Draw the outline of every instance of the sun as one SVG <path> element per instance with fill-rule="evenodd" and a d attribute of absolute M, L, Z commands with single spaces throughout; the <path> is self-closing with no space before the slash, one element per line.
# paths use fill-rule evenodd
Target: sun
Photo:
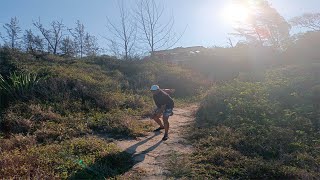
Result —
<path fill-rule="evenodd" d="M 229 23 L 233 24 L 236 23 L 244 23 L 248 20 L 249 14 L 249 8 L 244 5 L 240 4 L 236 4 L 234 3 L 226 6 L 222 12 L 222 15 L 223 19 Z"/>

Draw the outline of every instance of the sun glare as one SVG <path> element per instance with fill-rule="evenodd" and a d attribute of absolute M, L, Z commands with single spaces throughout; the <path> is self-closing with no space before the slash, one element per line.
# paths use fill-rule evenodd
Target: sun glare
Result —
<path fill-rule="evenodd" d="M 230 4 L 226 6 L 222 13 L 223 19 L 229 23 L 233 24 L 236 23 L 243 23 L 247 21 L 249 14 L 249 8 L 243 5 L 239 4 Z"/>

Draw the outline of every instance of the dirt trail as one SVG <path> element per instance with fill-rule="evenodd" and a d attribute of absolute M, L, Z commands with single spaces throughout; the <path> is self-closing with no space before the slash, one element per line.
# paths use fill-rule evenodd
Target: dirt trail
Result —
<path fill-rule="evenodd" d="M 183 132 L 190 123 L 194 121 L 193 113 L 196 109 L 198 107 L 194 105 L 186 108 L 174 108 L 174 115 L 170 117 L 169 122 L 170 122 L 169 137 L 168 141 L 162 141 L 164 130 L 158 133 L 151 132 L 145 137 L 140 138 L 137 140 L 130 140 L 116 141 L 116 144 L 121 148 L 127 152 L 133 155 L 134 160 L 135 164 L 132 169 L 134 171 L 143 171 L 144 175 L 142 179 L 165 179 L 167 172 L 165 165 L 166 159 L 172 150 L 182 153 L 192 153 L 192 146 L 188 145 L 183 137 Z"/>

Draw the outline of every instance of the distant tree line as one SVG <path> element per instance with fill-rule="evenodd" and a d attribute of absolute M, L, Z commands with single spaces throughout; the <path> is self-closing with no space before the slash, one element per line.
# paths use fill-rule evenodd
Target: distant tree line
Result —
<path fill-rule="evenodd" d="M 150 1 L 140 0 L 132 10 L 125 8 L 124 1 L 119 1 L 119 5 L 120 19 L 116 22 L 112 22 L 107 16 L 107 28 L 108 34 L 105 38 L 108 42 L 108 51 L 114 56 L 118 58 L 128 60 L 133 58 L 139 54 L 137 52 L 145 51 L 143 53 L 147 52 L 151 54 L 155 51 L 162 49 L 166 49 L 170 48 L 181 38 L 182 34 L 178 35 L 173 32 L 174 21 L 173 16 L 166 23 L 162 24 L 160 22 L 165 9 L 161 4 L 157 4 L 154 0 Z M 88 33 L 85 28 L 84 24 L 77 20 L 74 27 L 70 28 L 65 25 L 61 20 L 54 20 L 48 24 L 41 23 L 40 18 L 32 23 L 33 29 L 22 30 L 19 24 L 17 17 L 12 17 L 10 21 L 2 26 L 6 30 L 0 36 L 2 40 L 1 46 L 13 49 L 25 51 L 32 54 L 37 54 L 46 53 L 71 57 L 77 57 L 81 58 L 85 56 L 93 56 L 98 54 L 101 49 L 97 41 L 97 37 Z"/>
<path fill-rule="evenodd" d="M 28 29 L 24 31 L 20 28 L 19 21 L 16 17 L 12 17 L 10 21 L 2 26 L 5 30 L 5 34 L 1 35 L 3 42 L 2 46 L 12 49 L 19 50 L 27 52 L 31 54 L 37 55 L 46 53 L 71 57 L 75 57 L 92 56 L 97 55 L 99 51 L 99 46 L 97 42 L 97 38 L 85 31 L 84 25 L 78 20 L 76 24 L 75 28 L 68 28 L 64 25 L 62 21 L 54 20 L 49 25 L 45 25 L 41 22 L 40 17 L 37 21 L 33 21 L 34 30 Z"/>

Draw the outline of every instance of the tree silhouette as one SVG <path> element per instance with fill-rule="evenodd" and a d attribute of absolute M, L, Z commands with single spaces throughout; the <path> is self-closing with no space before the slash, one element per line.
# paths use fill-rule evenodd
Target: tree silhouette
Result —
<path fill-rule="evenodd" d="M 160 22 L 163 17 L 164 7 L 157 3 L 153 0 L 141 0 L 137 3 L 137 7 L 135 11 L 136 18 L 138 26 L 138 30 L 140 31 L 141 37 L 141 42 L 147 45 L 149 52 L 153 55 L 156 50 L 162 49 L 166 49 L 170 48 L 176 44 L 181 38 L 183 33 L 179 35 L 173 31 L 174 24 L 174 20 L 173 16 L 164 23 Z"/>
<path fill-rule="evenodd" d="M 292 26 L 295 26 L 308 29 L 315 31 L 320 31 L 320 13 L 306 13 L 301 16 L 298 16 L 291 19 L 290 22 Z"/>
<path fill-rule="evenodd" d="M 18 19 L 16 17 L 12 17 L 14 18 L 11 18 L 10 23 L 6 23 L 6 24 L 2 26 L 5 28 L 7 36 L 3 37 L 2 37 L 5 43 L 5 45 L 9 46 L 12 49 L 17 48 L 18 44 L 18 40 L 22 38 L 18 35 L 21 33 L 21 28 L 20 28 Z"/>
<path fill-rule="evenodd" d="M 247 0 L 238 2 L 239 3 L 245 3 L 245 6 L 249 7 L 250 11 L 250 15 L 246 23 L 240 24 L 234 28 L 235 32 L 230 34 L 243 37 L 249 42 L 258 44 L 262 45 L 271 46 L 278 49 L 282 49 L 282 50 L 286 48 L 290 41 L 290 34 L 289 34 L 291 27 L 289 23 L 278 13 L 276 9 L 272 8 L 268 1 L 264 0 L 257 0 L 254 4 L 250 3 Z"/>
<path fill-rule="evenodd" d="M 136 36 L 137 28 L 135 22 L 133 22 L 132 18 L 129 18 L 132 16 L 129 11 L 125 9 L 123 0 L 117 5 L 119 6 L 120 16 L 120 23 L 118 26 L 114 23 L 111 22 L 109 18 L 107 18 L 108 22 L 107 26 L 108 30 L 112 36 L 112 38 L 105 38 L 109 41 L 109 45 L 110 50 L 114 53 L 115 56 L 121 57 L 121 56 L 126 60 L 128 60 L 133 54 L 133 49 L 136 42 Z"/>
<path fill-rule="evenodd" d="M 78 20 L 77 19 L 76 26 L 73 30 L 71 29 L 69 29 L 69 31 L 73 37 L 74 39 L 74 47 L 76 51 L 77 54 L 80 54 L 80 58 L 82 58 L 84 53 L 84 42 L 86 33 L 85 32 L 85 28 L 83 24 Z"/>
<path fill-rule="evenodd" d="M 63 36 L 64 36 L 63 31 L 65 26 L 63 25 L 62 21 L 52 21 L 50 25 L 51 27 L 51 29 L 46 29 L 40 21 L 40 17 L 39 20 L 37 22 L 33 22 L 33 24 L 41 33 L 47 42 L 48 44 L 48 49 L 53 51 L 53 54 L 57 54 L 57 52 L 58 48 Z"/>

